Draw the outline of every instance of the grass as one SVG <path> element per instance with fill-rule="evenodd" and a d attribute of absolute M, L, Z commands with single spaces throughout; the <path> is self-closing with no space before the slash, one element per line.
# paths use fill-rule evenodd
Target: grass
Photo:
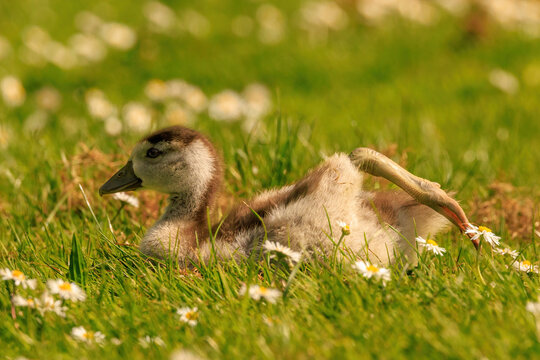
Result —
<path fill-rule="evenodd" d="M 479 256 L 456 230 L 436 239 L 449 251 L 442 259 L 425 254 L 411 274 L 392 266 L 392 281 L 385 286 L 364 279 L 346 264 L 329 258 L 306 263 L 293 272 L 261 260 L 213 263 L 191 273 L 170 262 L 148 260 L 133 246 L 117 245 L 126 241 L 136 244 L 158 214 L 163 198 L 141 192 L 142 209 L 137 210 L 97 196 L 98 187 L 127 159 L 129 149 L 141 135 L 127 132 L 115 138 L 104 133 L 102 122 L 89 117 L 84 101 L 85 89 L 100 87 L 117 106 L 133 100 L 145 101 L 143 89 L 148 79 L 182 78 L 202 88 L 209 95 L 228 88 L 239 90 L 257 80 L 272 90 L 275 111 L 262 121 L 268 130 L 265 138 L 248 137 L 237 124 L 217 123 L 202 114 L 193 126 L 209 135 L 222 151 L 227 167 L 226 192 L 242 199 L 265 188 L 295 182 L 324 155 L 368 145 L 383 150 L 396 146 L 395 160 L 403 160 L 411 172 L 441 183 L 444 188 L 455 190 L 466 211 L 473 196 L 488 199 L 494 195 L 488 186 L 496 181 L 511 183 L 537 206 L 540 151 L 538 144 L 538 87 L 523 75 L 528 67 L 539 66 L 540 43 L 523 35 L 492 27 L 486 38 L 466 42 L 460 20 L 444 15 L 437 24 L 427 28 L 393 18 L 380 27 L 366 27 L 347 6 L 352 22 L 344 31 L 330 34 L 328 43 L 311 45 L 294 21 L 301 2 L 276 2 L 288 20 L 287 36 L 276 46 L 261 44 L 254 34 L 242 39 L 230 34 L 230 18 L 237 14 L 255 15 L 259 2 L 208 1 L 195 5 L 209 20 L 212 30 L 207 37 L 157 35 L 147 30 L 140 5 L 129 1 L 68 3 L 55 0 L 0 5 L 0 33 L 18 50 L 25 26 L 38 24 L 63 43 L 76 31 L 72 20 L 81 9 L 90 9 L 106 19 L 124 22 L 137 29 L 138 45 L 128 52 L 112 51 L 101 63 L 67 71 L 50 64 L 38 68 L 24 64 L 15 51 L 0 62 L 0 77 L 13 73 L 22 80 L 28 95 L 25 105 L 14 109 L 0 104 L 0 127 L 8 133 L 0 160 L 0 268 L 18 269 L 42 282 L 56 277 L 78 279 L 88 295 L 86 302 L 69 304 L 66 318 L 19 309 L 12 319 L 7 282 L 0 285 L 0 347 L 5 358 L 167 358 L 174 349 L 186 348 L 208 358 L 434 358 L 533 358 L 540 350 L 533 316 L 525 311 L 525 302 L 536 299 L 540 283 L 538 276 L 519 273 L 506 266 L 512 262 L 484 251 Z M 55 86 L 63 96 L 63 104 L 40 131 L 27 132 L 24 120 L 36 110 L 35 91 L 46 85 Z M 493 230 L 534 263 L 540 259 L 534 233 L 513 237 L 504 220 Z M 278 304 L 251 301 L 236 294 L 242 283 L 259 284 L 288 290 Z M 87 346 L 75 342 L 68 334 L 78 325 L 121 339 L 122 345 Z M 491 86 L 487 78 L 493 68 L 502 68 L 516 75 L 521 85 L 517 95 L 508 95 Z M 197 306 L 201 312 L 198 325 L 192 328 L 180 322 L 174 311 L 181 306 Z M 147 335 L 161 337 L 166 345 L 143 348 L 137 340 Z M 190 4 L 178 1 L 169 3 L 177 12 L 190 8 Z M 368 188 L 387 187 L 384 183 L 369 181 Z M 164 111 L 159 105 L 153 105 L 158 115 Z M 86 204 L 79 183 L 89 200 Z M 165 125 L 157 119 L 153 127 Z"/>

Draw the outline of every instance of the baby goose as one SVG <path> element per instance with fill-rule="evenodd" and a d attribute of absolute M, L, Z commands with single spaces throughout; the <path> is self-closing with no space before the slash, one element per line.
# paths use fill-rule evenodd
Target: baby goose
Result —
<path fill-rule="evenodd" d="M 413 175 L 382 154 L 367 148 L 357 148 L 350 155 L 336 154 L 330 157 L 299 181 L 279 189 L 265 191 L 250 201 L 239 204 L 220 222 L 211 228 L 216 235 L 214 244 L 210 241 L 207 212 L 214 204 L 223 178 L 223 165 L 214 146 L 206 137 L 194 130 L 179 126 L 161 129 L 141 140 L 135 147 L 127 164 L 109 179 L 99 190 L 100 195 L 142 188 L 150 189 L 169 194 L 169 203 L 164 213 L 145 235 L 139 249 L 146 255 L 161 258 L 175 256 L 181 264 L 188 265 L 193 261 L 208 261 L 212 249 L 219 258 L 247 256 L 260 247 L 265 238 L 291 247 L 296 250 L 319 251 L 328 254 L 332 253 L 334 245 L 329 236 L 339 239 L 343 222 L 349 225 L 350 234 L 344 237 L 341 247 L 382 266 L 394 262 L 400 254 L 411 263 L 416 263 L 415 236 L 435 235 L 445 229 L 451 222 L 466 231 L 468 220 L 458 203 L 447 195 L 437 184 Z M 370 192 L 362 190 L 362 172 L 386 178 L 407 192 Z"/>

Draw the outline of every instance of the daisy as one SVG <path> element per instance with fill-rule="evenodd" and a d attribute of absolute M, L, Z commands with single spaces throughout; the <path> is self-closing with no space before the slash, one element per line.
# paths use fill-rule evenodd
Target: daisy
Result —
<path fill-rule="evenodd" d="M 188 85 L 182 95 L 183 100 L 189 108 L 197 113 L 199 113 L 207 107 L 208 101 L 207 97 L 201 89 L 197 87 L 192 85 Z"/>
<path fill-rule="evenodd" d="M 122 122 L 115 116 L 110 116 L 105 119 L 104 126 L 105 130 L 109 135 L 114 136 L 118 135 L 121 133 L 123 126 Z"/>
<path fill-rule="evenodd" d="M 42 315 L 47 312 L 53 312 L 59 316 L 65 317 L 65 313 L 67 309 L 64 305 L 63 307 L 61 300 L 57 300 L 46 292 L 44 292 L 40 298 L 36 300 L 36 307 Z"/>
<path fill-rule="evenodd" d="M 25 298 L 19 295 L 15 295 L 12 299 L 14 305 L 16 306 L 33 308 L 36 306 L 36 302 L 35 299 L 31 298 L 32 297 L 26 298 Z"/>
<path fill-rule="evenodd" d="M 83 301 L 86 299 L 86 295 L 84 291 L 80 287 L 74 283 L 67 282 L 61 279 L 57 279 L 53 280 L 52 279 L 47 281 L 47 285 L 52 294 L 58 294 L 61 298 L 70 300 L 75 301 Z"/>
<path fill-rule="evenodd" d="M 142 133 L 147 132 L 150 128 L 152 124 L 152 114 L 150 109 L 141 103 L 135 102 L 130 102 L 124 106 L 122 110 L 123 116 L 128 128 L 133 131 Z"/>
<path fill-rule="evenodd" d="M 519 82 L 517 78 L 511 73 L 501 69 L 493 69 L 489 74 L 489 81 L 491 85 L 503 92 L 510 94 L 515 94 L 519 89 Z"/>
<path fill-rule="evenodd" d="M 245 295 L 247 292 L 251 298 L 257 301 L 263 299 L 271 303 L 276 303 L 281 296 L 281 292 L 279 290 L 271 288 L 267 288 L 262 286 L 256 285 L 250 285 L 248 290 L 245 284 L 240 288 L 239 293 L 241 295 Z"/>
<path fill-rule="evenodd" d="M 192 326 L 196 326 L 199 315 L 198 308 L 196 307 L 192 308 L 186 307 L 181 308 L 177 309 L 177 313 L 180 317 L 180 320 Z"/>
<path fill-rule="evenodd" d="M 268 114 L 272 107 L 272 104 L 270 92 L 267 87 L 261 84 L 255 83 L 247 86 L 244 90 L 242 95 L 243 95 L 245 103 L 245 114 L 248 119 L 258 119 Z"/>
<path fill-rule="evenodd" d="M 271 327 L 281 322 L 279 318 L 275 317 L 271 317 L 263 315 L 262 318 L 263 321 L 267 326 Z"/>
<path fill-rule="evenodd" d="M 36 289 L 37 281 L 34 279 L 27 279 L 24 273 L 18 270 L 10 270 L 6 268 L 4 269 L 0 269 L 0 275 L 4 281 L 13 280 L 15 285 L 17 286 L 21 285 L 24 288 Z"/>
<path fill-rule="evenodd" d="M 283 256 L 291 259 L 295 263 L 300 261 L 301 255 L 299 252 L 296 252 L 289 248 L 280 244 L 279 242 L 266 241 L 263 246 L 263 247 L 266 252 L 272 253 L 270 256 L 271 259 L 276 257 Z"/>
<path fill-rule="evenodd" d="M 357 261 L 353 266 L 356 270 L 360 272 L 365 278 L 372 278 L 381 279 L 384 284 L 391 279 L 391 275 L 390 270 L 385 268 L 379 267 L 366 261 Z"/>
<path fill-rule="evenodd" d="M 515 269 L 528 273 L 539 273 L 539 267 L 536 265 L 532 265 L 531 261 L 525 260 L 523 261 L 517 261 L 512 264 Z"/>
<path fill-rule="evenodd" d="M 118 200 L 134 207 L 137 208 L 139 207 L 139 201 L 136 197 L 126 194 L 128 193 L 123 192 L 119 192 L 112 195 L 115 200 Z"/>
<path fill-rule="evenodd" d="M 528 302 L 526 306 L 526 310 L 536 316 L 540 316 L 540 295 L 537 302 Z"/>
<path fill-rule="evenodd" d="M 106 119 L 113 116 L 116 116 L 118 111 L 116 107 L 106 98 L 105 94 L 101 90 L 93 88 L 89 90 L 85 93 L 85 101 L 90 115 L 96 118 L 102 119 Z"/>
<path fill-rule="evenodd" d="M 161 347 L 165 345 L 164 341 L 158 336 L 154 337 L 148 336 L 147 334 L 147 336 L 140 338 L 139 339 L 139 343 L 143 348 L 147 348 L 151 345 L 153 344 Z"/>
<path fill-rule="evenodd" d="M 203 358 L 196 354 L 188 350 L 182 349 L 178 349 L 180 350 L 175 350 L 170 356 L 169 360 L 203 360 Z"/>
<path fill-rule="evenodd" d="M 112 338 L 110 341 L 112 344 L 116 346 L 120 346 L 123 342 L 121 339 L 117 338 Z"/>
<path fill-rule="evenodd" d="M 21 81 L 17 77 L 13 76 L 7 76 L 2 78 L 0 82 L 0 93 L 4 101 L 8 106 L 13 107 L 17 107 L 23 104 L 26 98 L 26 92 Z"/>
<path fill-rule="evenodd" d="M 434 240 L 430 239 L 427 240 L 419 236 L 415 238 L 419 246 L 425 248 L 429 251 L 433 252 L 434 254 L 442 256 L 446 251 L 446 249 L 442 247 L 439 246 Z"/>
<path fill-rule="evenodd" d="M 344 236 L 346 235 L 350 235 L 350 228 L 348 224 L 342 221 L 338 221 L 337 223 L 338 225 L 341 229 Z"/>
<path fill-rule="evenodd" d="M 465 233 L 467 234 L 471 234 L 474 236 L 470 239 L 473 241 L 481 237 L 493 247 L 498 246 L 499 244 L 500 237 L 495 235 L 492 230 L 486 227 L 482 226 L 477 227 L 471 224 L 468 224 L 468 228 Z"/>
<path fill-rule="evenodd" d="M 214 120 L 232 122 L 241 118 L 244 112 L 245 104 L 241 96 L 233 90 L 225 90 L 213 96 L 208 105 L 208 112 L 210 117 Z"/>
<path fill-rule="evenodd" d="M 114 23 L 107 23 L 102 25 L 100 29 L 100 34 L 103 40 L 110 46 L 119 50 L 123 51 L 131 49 L 135 44 L 137 40 L 137 36 L 135 31 L 127 25 L 113 22 Z"/>
<path fill-rule="evenodd" d="M 80 327 L 74 327 L 71 332 L 71 336 L 76 340 L 81 342 L 92 343 L 102 344 L 103 343 L 105 339 L 105 335 L 98 331 L 96 332 L 88 331 L 82 326 L 78 326 Z"/>
<path fill-rule="evenodd" d="M 515 250 L 508 248 L 494 248 L 493 250 L 496 254 L 503 255 L 509 255 L 513 257 L 514 259 L 518 257 L 519 256 L 519 252 Z"/>

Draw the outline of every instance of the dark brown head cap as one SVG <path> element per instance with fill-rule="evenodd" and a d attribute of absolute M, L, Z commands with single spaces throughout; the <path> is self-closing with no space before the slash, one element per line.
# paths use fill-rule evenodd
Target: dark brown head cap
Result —
<path fill-rule="evenodd" d="M 171 126 L 157 131 L 149 135 L 141 140 L 141 142 L 147 141 L 153 144 L 156 144 L 160 142 L 171 142 L 175 141 L 180 142 L 186 145 L 190 143 L 196 139 L 205 139 L 199 132 L 182 126 Z"/>

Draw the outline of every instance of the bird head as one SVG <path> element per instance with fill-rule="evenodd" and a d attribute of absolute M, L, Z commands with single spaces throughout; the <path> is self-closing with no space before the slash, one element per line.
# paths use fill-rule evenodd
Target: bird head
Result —
<path fill-rule="evenodd" d="M 127 163 L 106 182 L 99 189 L 100 195 L 110 194 L 124 191 L 135 190 L 140 188 L 156 190 L 163 193 L 181 195 L 202 193 L 211 183 L 219 180 L 221 175 L 221 168 L 218 155 L 215 149 L 208 139 L 196 131 L 180 126 L 175 126 L 160 130 L 146 137 L 136 144 Z"/>

